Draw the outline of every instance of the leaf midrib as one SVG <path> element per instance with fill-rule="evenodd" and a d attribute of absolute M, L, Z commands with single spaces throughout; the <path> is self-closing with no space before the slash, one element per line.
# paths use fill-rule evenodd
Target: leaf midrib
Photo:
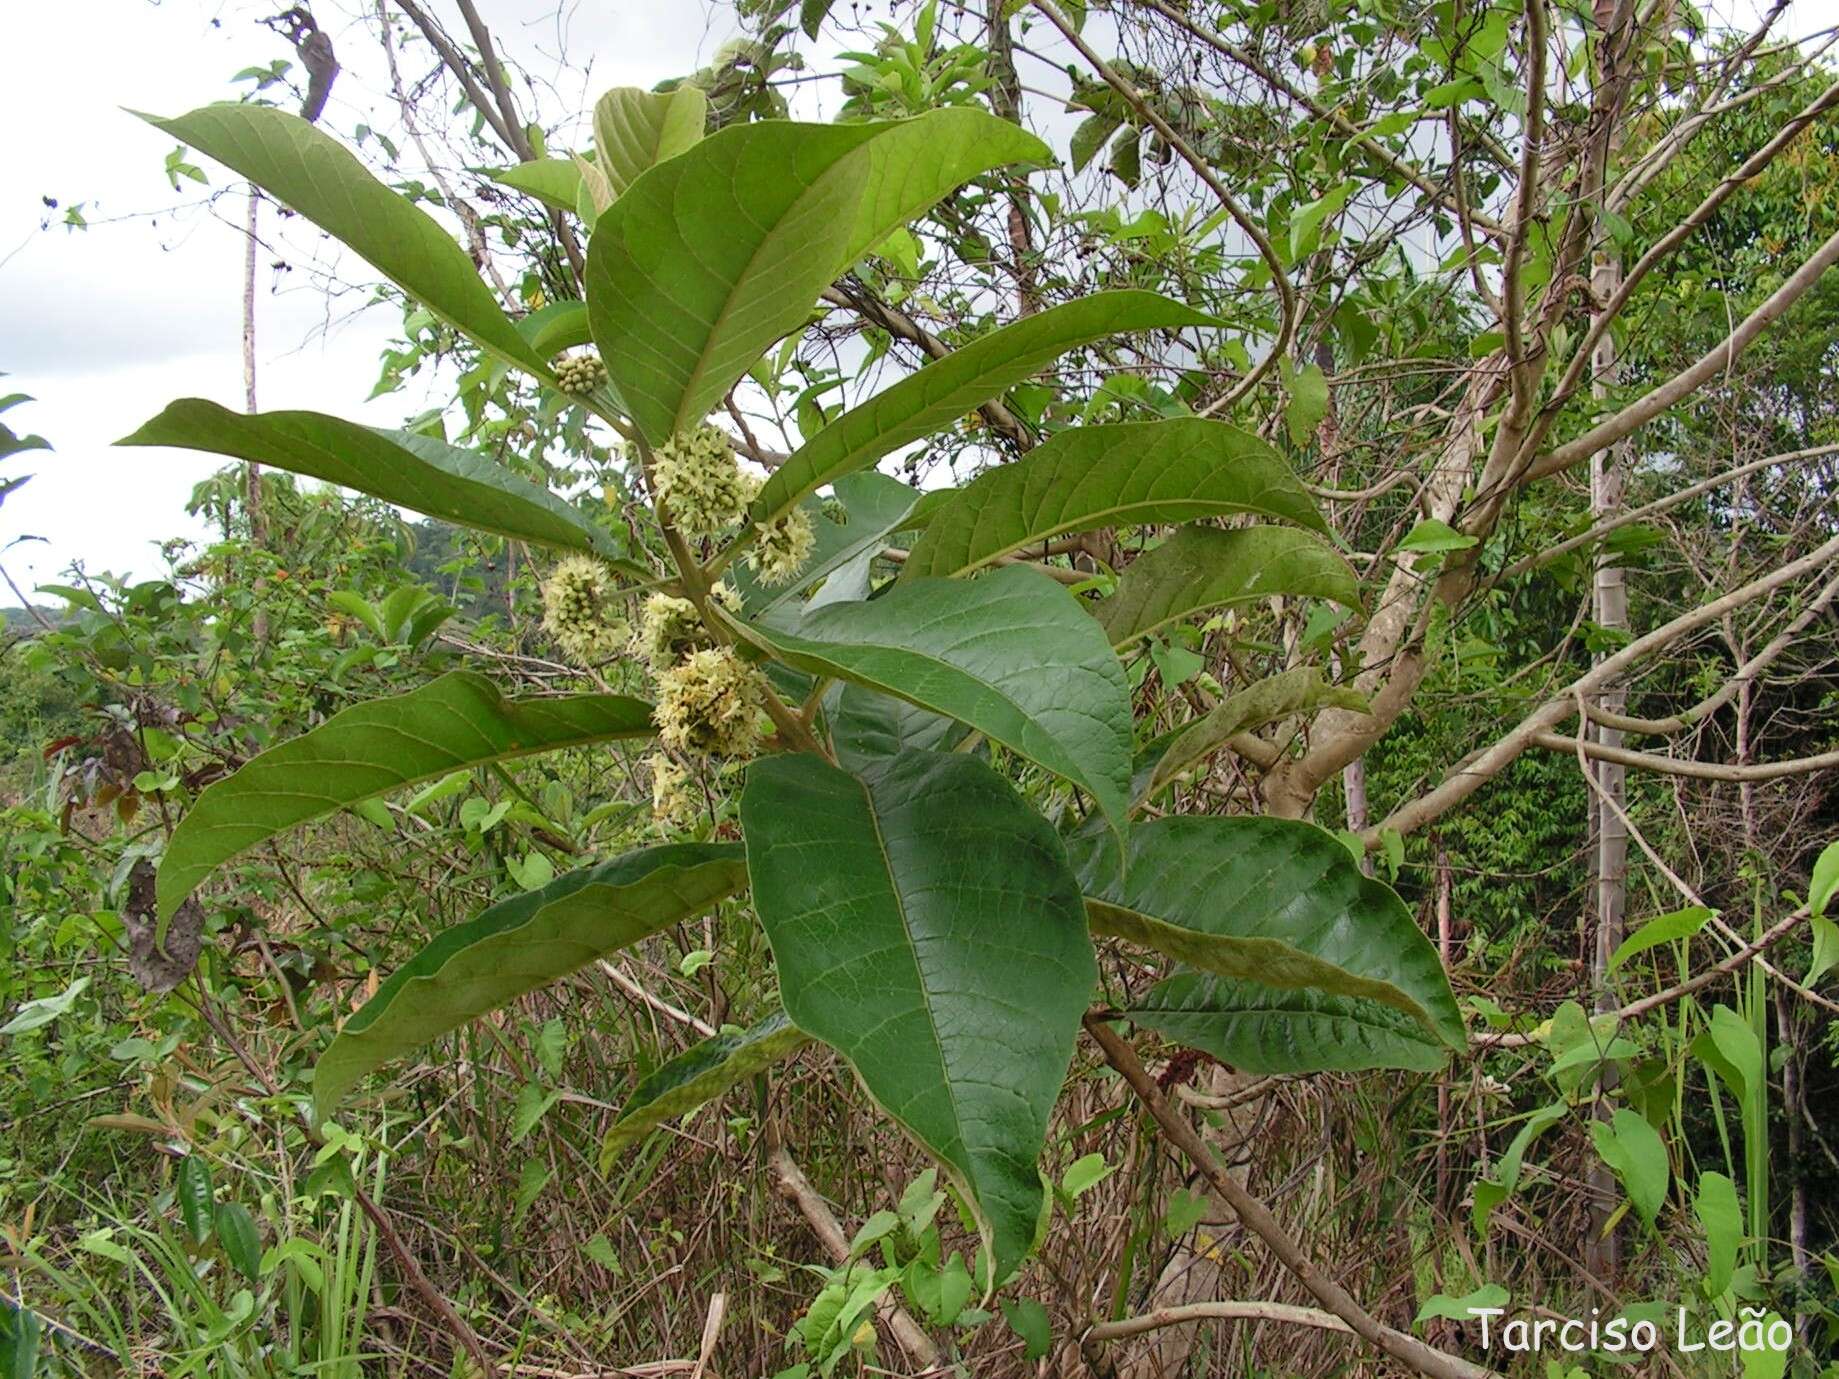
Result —
<path fill-rule="evenodd" d="M 901 891 L 872 792 L 866 779 L 852 775 L 851 779 L 862 792 L 869 820 L 874 832 L 876 849 L 888 878 L 889 892 L 893 899 L 921 998 L 921 1007 L 926 1017 L 951 1110 L 955 1141 L 960 1150 L 968 1155 L 969 1146 L 964 1133 L 964 1120 L 957 1096 L 955 1080 L 948 1065 L 932 1004 L 932 992 L 919 959 L 905 897 Z"/>

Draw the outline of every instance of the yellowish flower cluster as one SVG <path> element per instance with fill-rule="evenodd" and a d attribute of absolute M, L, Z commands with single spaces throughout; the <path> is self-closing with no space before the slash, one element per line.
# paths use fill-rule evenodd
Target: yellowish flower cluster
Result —
<path fill-rule="evenodd" d="M 802 508 L 795 508 L 784 516 L 761 526 L 747 555 L 748 562 L 757 572 L 761 583 L 770 587 L 782 586 L 790 582 L 810 559 L 816 540 L 815 525 L 809 513 Z"/>
<path fill-rule="evenodd" d="M 604 564 L 589 556 L 572 556 L 560 561 L 543 584 L 544 625 L 570 662 L 583 668 L 601 664 L 615 655 L 630 636 L 629 625 L 615 610 L 615 586 Z"/>
<path fill-rule="evenodd" d="M 652 802 L 654 818 L 661 823 L 680 826 L 691 822 L 697 814 L 699 802 L 690 789 L 691 775 L 664 753 L 655 753 L 647 759 L 652 781 Z"/>
<path fill-rule="evenodd" d="M 552 362 L 558 385 L 564 392 L 576 395 L 585 395 L 593 392 L 606 381 L 607 372 L 598 354 L 559 356 Z"/>
<path fill-rule="evenodd" d="M 717 427 L 705 425 L 671 438 L 655 451 L 652 477 L 676 527 L 693 538 L 713 537 L 738 520 L 751 495 L 751 486 L 738 465 L 730 438 Z"/>
<path fill-rule="evenodd" d="M 766 681 L 757 669 L 742 661 L 729 647 L 695 650 L 678 664 L 658 674 L 658 700 L 654 713 L 662 743 L 680 750 L 721 756 L 744 757 L 752 755 L 761 743 L 760 719 L 765 707 Z"/>
<path fill-rule="evenodd" d="M 639 624 L 633 636 L 633 649 L 644 658 L 655 674 L 663 673 L 691 651 L 715 645 L 690 600 L 655 592 L 647 597 L 641 608 Z M 739 598 L 727 584 L 717 584 L 710 591 L 711 600 L 738 614 Z"/>

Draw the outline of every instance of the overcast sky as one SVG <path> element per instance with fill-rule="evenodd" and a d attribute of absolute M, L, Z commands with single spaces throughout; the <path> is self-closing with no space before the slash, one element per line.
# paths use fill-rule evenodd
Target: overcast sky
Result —
<path fill-rule="evenodd" d="M 173 141 L 125 113 L 122 107 L 169 115 L 241 93 L 229 79 L 242 68 L 294 56 L 287 42 L 256 22 L 286 6 L 278 0 L 0 0 L 0 129 L 7 131 L 7 178 L 0 185 L 0 373 L 0 395 L 21 391 L 36 399 L 0 416 L 14 431 L 43 435 L 56 449 L 6 460 L 0 475 L 34 474 L 0 509 L 0 563 L 22 589 L 59 579 L 70 562 L 147 577 L 159 571 L 158 541 L 199 531 L 182 512 L 191 487 L 223 461 L 184 450 L 114 449 L 111 444 L 179 396 L 203 396 L 241 409 L 242 197 L 231 193 L 212 205 L 194 182 L 175 194 L 162 168 Z M 303 270 L 278 276 L 267 266 L 277 255 L 305 262 L 324 246 L 309 228 L 264 249 L 258 279 L 258 389 L 261 408 L 310 407 L 389 426 L 438 399 L 409 392 L 365 404 L 397 320 L 387 306 L 362 311 L 357 297 L 329 306 Z M 539 79 L 560 73 L 559 56 L 593 60 L 592 91 L 623 84 L 648 86 L 704 63 L 731 33 L 727 10 L 690 0 L 580 4 L 559 32 L 553 0 L 480 0 L 491 28 Z M 393 132 L 398 124 L 387 81 L 373 36 L 350 28 L 375 12 L 365 0 L 319 0 L 312 8 L 346 61 L 324 123 L 343 136 L 361 122 Z M 547 117 L 588 102 L 577 77 L 557 95 Z M 59 225 L 65 209 L 80 202 L 91 229 L 74 233 Z M 199 157 L 215 189 L 236 188 L 233 175 Z M 411 82 L 429 70 L 421 49 L 404 72 Z M 19 602 L 0 585 L 0 606 Z M 352 278 L 375 277 L 355 263 Z"/>

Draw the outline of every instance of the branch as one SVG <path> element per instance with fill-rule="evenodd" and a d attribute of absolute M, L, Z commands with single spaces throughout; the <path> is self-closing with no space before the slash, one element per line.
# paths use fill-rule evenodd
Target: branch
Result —
<path fill-rule="evenodd" d="M 1602 335 L 1625 309 L 1635 290 L 1653 268 L 1704 224 L 1738 189 L 1760 173 L 1817 117 L 1839 105 L 1838 81 L 1782 126 L 1775 136 L 1726 176 L 1679 225 L 1653 244 L 1629 270 L 1580 343 L 1547 408 L 1559 407 L 1574 393 Z"/>
<path fill-rule="evenodd" d="M 514 157 L 525 163 L 534 159 L 535 152 L 518 114 L 488 32 L 470 0 L 458 0 L 481 55 L 493 94 L 490 100 L 479 85 L 473 66 L 432 19 L 412 0 L 395 0 L 398 5 L 420 29 L 450 72 L 459 80 L 470 102 Z M 562 211 L 550 207 L 548 221 L 579 283 L 585 272 L 585 257 Z"/>
<path fill-rule="evenodd" d="M 1092 578 L 1090 574 L 1062 567 L 1040 564 L 1036 558 L 1019 554 L 1008 554 L 997 558 L 995 563 L 1004 565 L 1021 564 L 1030 564 L 1061 583 L 1070 587 L 1086 583 Z M 911 552 L 903 548 L 891 547 L 883 550 L 881 554 L 897 564 L 904 564 L 910 557 Z"/>
<path fill-rule="evenodd" d="M 1566 554 L 1599 541 L 1613 531 L 1661 514 L 1695 497 L 1764 469 L 1780 465 L 1794 464 L 1839 452 L 1839 444 L 1828 444 L 1807 449 L 1768 456 L 1742 465 L 1674 492 L 1640 507 L 1624 510 L 1611 520 L 1601 523 L 1574 537 L 1526 557 L 1505 568 L 1487 582 L 1489 588 L 1550 563 Z"/>
<path fill-rule="evenodd" d="M 1087 1014 L 1084 1024 L 1112 1067 L 1123 1076 L 1169 1140 L 1188 1158 L 1251 1231 L 1260 1237 L 1315 1298 L 1354 1333 L 1385 1354 L 1432 1379 L 1496 1379 L 1494 1372 L 1437 1350 L 1378 1321 L 1333 1280 L 1322 1273 L 1266 1207 L 1223 1169 L 1193 1126 L 1172 1108 L 1161 1090 L 1145 1070 L 1133 1049 L 1096 1014 Z"/>
<path fill-rule="evenodd" d="M 1839 750 L 1808 757 L 1748 765 L 1704 762 L 1635 751 L 1585 739 L 1580 746 L 1576 738 L 1548 731 L 1533 734 L 1531 745 L 1568 753 L 1582 752 L 1583 756 L 1625 766 L 1680 777 L 1730 782 L 1760 781 L 1813 773 L 1839 767 Z"/>
<path fill-rule="evenodd" d="M 1678 122 L 1620 177 L 1605 199 L 1610 210 L 1622 215 L 1634 198 L 1696 138 L 1699 132 L 1717 116 L 1750 101 L 1800 74 L 1806 61 L 1794 62 L 1768 79 L 1751 86 L 1731 99 L 1718 100 L 1788 6 L 1788 0 L 1775 0 L 1756 30 L 1723 63 L 1701 108 Z"/>
<path fill-rule="evenodd" d="M 1729 369 L 1756 338 L 1782 315 L 1839 259 L 1839 231 L 1834 234 L 1724 340 L 1700 360 L 1573 441 L 1557 447 L 1527 468 L 1528 481 L 1563 471 L 1623 439 L 1693 393 L 1721 371 Z"/>
<path fill-rule="evenodd" d="M 1251 392 L 1288 352 L 1296 333 L 1299 311 L 1295 292 L 1283 264 L 1261 226 L 1248 213 L 1213 171 L 1131 83 L 1127 82 L 1084 41 L 1051 0 L 1031 0 L 1034 5 L 1080 55 L 1152 127 L 1208 187 L 1241 231 L 1251 240 L 1269 269 L 1280 301 L 1282 320 L 1268 355 L 1228 393 L 1204 410 L 1206 414 L 1230 408 Z"/>
<path fill-rule="evenodd" d="M 477 82 L 471 65 L 436 23 L 412 0 L 394 0 L 400 9 L 414 22 L 450 72 L 458 79 L 470 102 L 510 152 L 516 153 L 517 145 L 510 128 L 503 123 L 502 116 Z"/>
<path fill-rule="evenodd" d="M 1586 703 L 1586 711 L 1594 722 L 1627 733 L 1665 735 L 1684 731 L 1727 704 L 1748 683 L 1782 654 L 1805 627 L 1817 618 L 1839 593 L 1839 577 L 1823 589 L 1810 604 L 1749 660 L 1741 665 L 1719 690 L 1680 713 L 1661 719 L 1647 719 L 1611 713 Z"/>
<path fill-rule="evenodd" d="M 436 1315 L 469 1356 L 482 1379 L 497 1379 L 498 1369 L 477 1333 L 426 1275 L 387 1213 L 352 1176 L 351 1184 L 357 1204 L 372 1223 L 390 1254 L 394 1257 L 411 1288 Z M 247 1052 L 228 1025 L 201 999 L 198 1009 L 243 1066 L 273 1099 L 281 1098 L 281 1088 Z M 326 1142 L 322 1131 L 303 1114 L 300 1123 L 304 1136 L 314 1147 L 323 1147 Z"/>
<path fill-rule="evenodd" d="M 1204 27 L 1161 0 L 1137 0 L 1199 40 L 1254 73 L 1273 90 L 1282 93 L 1318 119 L 1328 122 L 1335 130 L 1401 178 L 1457 214 L 1468 223 L 1496 236 L 1505 233 L 1500 222 L 1478 211 L 1472 211 L 1418 169 L 1407 163 L 1349 120 L 1339 109 L 1326 107 L 1245 48 Z"/>
<path fill-rule="evenodd" d="M 767 1158 L 780 1194 L 796 1206 L 827 1251 L 840 1265 L 849 1259 L 849 1244 L 835 1216 L 782 1144 L 774 1144 Z M 909 1359 L 922 1370 L 931 1370 L 939 1364 L 938 1351 L 931 1339 L 910 1314 L 889 1298 L 877 1308 L 882 1318 Z"/>
<path fill-rule="evenodd" d="M 1619 1023 L 1688 996 L 1744 965 L 1787 936 L 1809 915 L 1805 906 L 1710 967 L 1683 982 L 1605 1013 Z M 1515 1033 L 1490 1033 L 1471 1040 L 1470 1048 L 1480 1051 L 1496 1048 L 1523 1047 L 1543 1041 L 1537 1035 Z"/>
<path fill-rule="evenodd" d="M 535 157 L 535 152 L 516 106 L 502 67 L 498 60 L 490 34 L 472 0 L 456 0 L 480 55 L 487 79 L 511 140 L 513 150 L 522 161 L 532 161 Z"/>
<path fill-rule="evenodd" d="M 479 216 L 474 208 L 453 190 L 436 164 L 424 139 L 413 105 L 402 82 L 387 8 L 388 0 L 377 0 L 380 37 L 393 94 L 401 111 L 405 127 L 431 177 L 465 229 L 472 254 L 482 271 L 490 277 L 500 296 L 512 310 L 518 309 L 519 303 L 500 273 L 490 251 Z"/>
<path fill-rule="evenodd" d="M 845 278 L 841 287 L 828 288 L 822 295 L 824 301 L 855 313 L 871 323 L 918 347 L 932 360 L 942 359 L 952 352 L 948 346 L 908 315 L 877 297 L 860 280 Z M 1023 453 L 1036 443 L 1023 424 L 997 399 L 983 404 L 977 409 L 988 424 Z"/>
<path fill-rule="evenodd" d="M 1514 404 L 1512 410 L 1522 420 L 1530 411 L 1537 379 L 1528 361 L 1524 336 L 1522 266 L 1536 206 L 1545 111 L 1545 67 L 1547 48 L 1545 0 L 1529 0 L 1525 8 L 1527 37 L 1526 114 L 1514 214 L 1502 272 L 1502 317 Z"/>
<path fill-rule="evenodd" d="M 1216 1319 L 1231 1320 L 1271 1321 L 1344 1333 L 1353 1334 L 1352 1328 L 1339 1317 L 1322 1310 L 1266 1301 L 1211 1301 L 1160 1308 L 1138 1316 L 1095 1325 L 1086 1334 L 1086 1339 L 1093 1341 L 1112 1341 L 1171 1326 Z"/>
<path fill-rule="evenodd" d="M 1407 833 L 1438 818 L 1480 788 L 1532 745 L 1540 733 L 1548 732 L 1575 714 L 1577 698 L 1616 678 L 1635 662 L 1783 585 L 1820 570 L 1839 555 L 1839 537 L 1835 537 L 1808 555 L 1684 614 L 1632 642 L 1591 669 L 1489 747 L 1458 767 L 1439 786 L 1402 806 L 1359 836 L 1369 850 L 1377 848 L 1385 830 Z"/>

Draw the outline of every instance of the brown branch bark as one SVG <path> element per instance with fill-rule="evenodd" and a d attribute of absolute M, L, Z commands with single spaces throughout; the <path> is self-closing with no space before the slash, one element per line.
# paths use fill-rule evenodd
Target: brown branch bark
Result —
<path fill-rule="evenodd" d="M 1378 1321 L 1334 1280 L 1323 1273 L 1262 1203 L 1225 1171 L 1192 1125 L 1175 1110 L 1143 1066 L 1132 1047 L 1098 1015 L 1088 1014 L 1084 1025 L 1112 1067 L 1121 1074 L 1170 1142 L 1207 1178 L 1209 1184 L 1323 1307 L 1373 1347 L 1417 1372 L 1438 1379 L 1485 1379 L 1494 1372 L 1433 1348 Z"/>
<path fill-rule="evenodd" d="M 777 1190 L 796 1207 L 832 1258 L 841 1265 L 849 1256 L 849 1242 L 835 1216 L 782 1144 L 777 1144 L 769 1151 L 768 1160 Z M 939 1352 L 931 1339 L 912 1316 L 889 1298 L 877 1306 L 880 1317 L 904 1352 L 915 1365 L 928 1371 L 939 1364 Z"/>
<path fill-rule="evenodd" d="M 1527 481 L 1561 472 L 1624 439 L 1698 390 L 1721 372 L 1731 368 L 1752 342 L 1792 306 L 1839 258 L 1839 231 L 1834 234 L 1723 340 L 1693 364 L 1583 435 L 1546 453 L 1526 470 Z"/>
<path fill-rule="evenodd" d="M 1614 763 L 1620 766 L 1679 777 L 1727 782 L 1750 782 L 1770 780 L 1839 768 L 1839 751 L 1767 763 L 1744 764 L 1704 762 L 1635 751 L 1605 742 L 1586 740 L 1581 745 L 1582 754 L 1593 760 Z M 1572 754 L 1580 749 L 1575 738 L 1547 731 L 1534 734 L 1533 745 Z"/>
<path fill-rule="evenodd" d="M 1433 821 L 1483 786 L 1536 741 L 1537 735 L 1555 728 L 1575 714 L 1578 699 L 1642 659 L 1780 587 L 1825 569 L 1839 554 L 1839 536 L 1807 555 L 1682 615 L 1639 638 L 1586 673 L 1486 749 L 1460 765 L 1436 788 L 1396 809 L 1386 819 L 1360 836 L 1369 849 L 1379 846 L 1381 835 L 1387 828 L 1404 834 Z"/>
<path fill-rule="evenodd" d="M 1280 324 L 1267 356 L 1221 398 L 1206 409 L 1208 413 L 1227 410 L 1249 394 L 1289 351 L 1299 325 L 1299 304 L 1284 264 L 1258 220 L 1252 217 L 1210 167 L 1131 82 L 1125 80 L 1089 46 L 1051 0 L 1031 1 L 1083 60 L 1148 123 L 1204 183 L 1235 224 L 1253 244 L 1270 271 L 1280 305 Z"/>

